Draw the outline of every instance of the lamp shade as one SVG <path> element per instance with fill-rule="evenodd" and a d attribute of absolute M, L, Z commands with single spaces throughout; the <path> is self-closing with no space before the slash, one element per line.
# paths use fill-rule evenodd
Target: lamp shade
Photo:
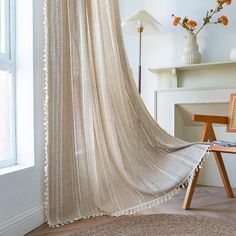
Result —
<path fill-rule="evenodd" d="M 122 29 L 124 33 L 133 34 L 137 34 L 137 28 L 140 27 L 144 27 L 145 34 L 146 33 L 152 34 L 162 29 L 162 25 L 152 16 L 146 11 L 144 10 L 140 10 L 142 11 L 139 11 L 127 19 L 123 22 L 122 23 Z"/>

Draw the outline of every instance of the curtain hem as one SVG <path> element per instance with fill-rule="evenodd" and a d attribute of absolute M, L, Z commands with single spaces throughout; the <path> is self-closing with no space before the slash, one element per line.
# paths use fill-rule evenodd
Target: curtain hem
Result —
<path fill-rule="evenodd" d="M 102 216 L 106 215 L 108 216 L 117 217 L 125 215 L 132 215 L 144 210 L 150 208 L 157 206 L 171 199 L 177 193 L 181 190 L 185 189 L 187 187 L 190 180 L 192 176 L 202 168 L 202 163 L 208 158 L 209 154 L 209 149 L 210 145 L 206 145 L 206 149 L 203 154 L 200 161 L 196 166 L 192 172 L 185 178 L 179 186 L 162 196 L 152 200 L 148 202 L 143 203 L 127 209 L 113 213 L 114 214 L 102 213 L 96 213 L 86 216 L 82 216 L 76 217 L 71 220 L 66 221 L 55 224 L 53 224 L 48 221 L 47 222 L 49 226 L 54 228 L 57 227 L 67 224 L 72 223 L 75 221 L 83 219 L 87 219 L 98 216 Z"/>

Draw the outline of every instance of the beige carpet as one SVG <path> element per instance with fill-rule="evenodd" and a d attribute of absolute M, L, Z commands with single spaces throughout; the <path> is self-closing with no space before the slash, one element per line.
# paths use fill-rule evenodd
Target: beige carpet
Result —
<path fill-rule="evenodd" d="M 137 216 L 132 216 L 120 217 L 115 220 L 111 222 L 101 223 L 93 226 L 80 229 L 80 230 L 70 234 L 70 236 L 137 236 L 162 236 L 175 235 L 188 236 L 192 235 L 209 236 L 216 236 L 220 235 L 224 236 L 229 235 L 231 236 L 236 235 L 236 222 L 234 222 L 225 218 L 213 218 L 202 216 L 193 216 L 175 215 L 161 214 L 159 215 Z"/>

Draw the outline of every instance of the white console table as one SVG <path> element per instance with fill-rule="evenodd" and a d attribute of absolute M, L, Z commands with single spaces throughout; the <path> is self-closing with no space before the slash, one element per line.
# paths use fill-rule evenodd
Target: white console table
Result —
<path fill-rule="evenodd" d="M 189 141 L 199 141 L 200 127 L 195 125 L 191 120 L 191 114 L 193 113 L 219 115 L 227 115 L 227 109 L 229 98 L 231 93 L 236 93 L 236 61 L 228 61 L 230 62 L 224 62 L 199 64 L 162 68 L 157 68 L 149 69 L 156 77 L 156 84 L 154 108 L 155 114 L 155 118 L 159 125 L 169 133 L 179 138 Z M 222 186 L 221 180 L 215 167 L 215 163 L 212 162 L 213 158 L 208 158 L 199 179 L 201 184 L 217 186 Z M 235 171 L 236 159 L 232 157 L 225 160 L 232 186 L 236 187 Z M 225 132 L 225 127 L 220 126 L 216 128 L 218 138 L 221 139 L 230 141 L 235 140 L 235 133 L 231 134 Z"/>

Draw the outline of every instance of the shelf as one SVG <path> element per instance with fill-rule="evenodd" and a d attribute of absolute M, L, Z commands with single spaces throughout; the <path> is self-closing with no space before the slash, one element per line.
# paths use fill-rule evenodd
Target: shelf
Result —
<path fill-rule="evenodd" d="M 235 86 L 236 61 L 226 61 L 224 62 L 205 63 L 197 64 L 183 65 L 179 66 L 162 68 L 149 68 L 149 71 L 153 73 L 157 76 L 157 89 L 159 90 L 171 88 L 196 87 L 208 87 L 215 86 L 216 83 L 219 87 L 226 86 Z"/>
<path fill-rule="evenodd" d="M 155 68 L 149 68 L 149 71 L 153 73 L 163 72 L 172 71 L 172 70 L 175 71 L 192 70 L 201 69 L 216 68 L 228 66 L 236 66 L 236 61 L 224 61 L 226 62 L 221 62 L 203 63 L 197 64 L 183 65 L 171 67 Z"/>

